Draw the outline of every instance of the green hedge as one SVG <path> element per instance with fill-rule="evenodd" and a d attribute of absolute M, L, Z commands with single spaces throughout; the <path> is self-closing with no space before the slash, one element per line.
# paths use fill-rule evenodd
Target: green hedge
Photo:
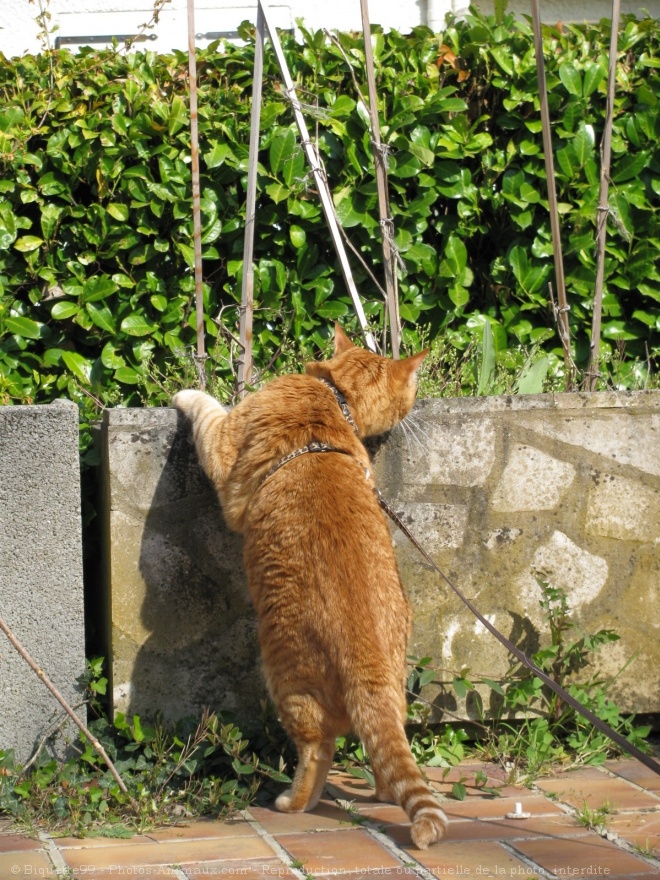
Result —
<path fill-rule="evenodd" d="M 0 61 L 0 402 L 45 401 L 65 393 L 78 400 L 90 395 L 103 403 L 138 402 L 147 372 L 167 373 L 167 363 L 194 344 L 187 56 L 63 50 Z M 543 345 L 558 370 L 558 341 L 546 291 L 553 269 L 533 43 L 529 23 L 506 18 L 501 24 L 474 11 L 466 21 L 453 23 L 439 36 L 420 26 L 409 35 L 374 33 L 383 141 L 389 146 L 390 193 L 397 245 L 406 268 L 399 285 L 406 344 L 416 345 L 421 327 L 463 349 L 486 320 L 491 324 L 495 347 Z M 254 347 L 258 366 L 275 363 L 284 339 L 301 346 L 323 345 L 332 319 L 351 319 L 351 308 L 291 120 L 272 53 L 267 49 L 255 246 L 257 316 Z M 604 318 L 605 355 L 614 348 L 641 359 L 658 355 L 660 340 L 659 96 L 660 30 L 655 20 L 629 18 L 622 24 L 614 131 Z M 239 300 L 253 51 L 250 29 L 244 25 L 245 47 L 221 43 L 198 52 L 206 325 L 217 371 L 229 377 Z M 593 26 L 545 27 L 545 51 L 572 332 L 578 363 L 586 360 L 595 272 L 594 249 L 599 167 L 598 148 L 604 115 L 609 22 Z M 319 146 L 343 226 L 368 263 L 381 275 L 377 199 L 366 115 L 341 52 L 320 33 L 303 32 L 303 44 L 283 33 L 285 52 Z M 375 324 L 382 320 L 381 295 L 356 259 L 352 262 L 366 311 Z M 339 37 L 360 84 L 365 80 L 361 38 L 345 33 Z"/>

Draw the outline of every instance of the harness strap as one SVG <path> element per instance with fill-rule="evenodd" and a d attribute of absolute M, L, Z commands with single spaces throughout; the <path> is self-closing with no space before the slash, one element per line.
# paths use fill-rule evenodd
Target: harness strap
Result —
<path fill-rule="evenodd" d="M 293 451 L 281 459 L 264 475 L 255 491 L 259 490 L 265 481 L 269 479 L 274 474 L 282 467 L 299 456 L 310 453 L 326 453 L 331 452 L 351 456 L 351 453 L 319 441 L 311 441 L 310 443 Z"/>
<path fill-rule="evenodd" d="M 357 434 L 359 430 L 353 418 L 347 401 L 343 393 L 328 379 L 323 378 L 319 380 L 330 389 L 334 395 L 340 408 L 344 418 L 354 431 Z"/>
<path fill-rule="evenodd" d="M 631 743 L 622 735 L 608 725 L 570 694 L 536 665 L 529 657 L 490 623 L 451 581 L 437 565 L 386 501 L 379 490 L 374 489 L 381 507 L 389 517 L 427 561 L 482 624 L 522 663 L 528 668 L 548 687 L 563 700 L 615 743 L 654 772 L 660 775 L 660 764 Z"/>

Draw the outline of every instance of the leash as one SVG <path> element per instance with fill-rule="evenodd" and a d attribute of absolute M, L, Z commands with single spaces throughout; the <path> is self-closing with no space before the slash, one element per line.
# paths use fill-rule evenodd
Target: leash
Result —
<path fill-rule="evenodd" d="M 423 557 L 484 626 L 499 640 L 501 644 L 557 695 L 611 740 L 654 772 L 660 775 L 660 764 L 631 743 L 621 734 L 609 726 L 544 672 L 520 649 L 515 645 L 487 620 L 444 573 L 433 560 L 390 506 L 378 488 L 374 489 L 380 506 L 397 527 L 408 539 Z"/>

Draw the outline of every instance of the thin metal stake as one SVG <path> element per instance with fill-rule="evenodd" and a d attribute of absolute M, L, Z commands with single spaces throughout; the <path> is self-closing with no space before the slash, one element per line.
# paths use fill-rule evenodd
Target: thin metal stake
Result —
<path fill-rule="evenodd" d="M 597 254 L 596 277 L 595 281 L 589 366 L 587 371 L 588 387 L 589 391 L 595 391 L 599 373 L 599 364 L 605 256 L 605 250 L 607 234 L 607 223 L 609 212 L 609 188 L 614 102 L 616 79 L 618 35 L 620 16 L 620 0 L 613 0 L 612 11 L 606 114 L 601 145 L 601 159 L 600 182 L 597 219 L 597 236 L 596 240 Z"/>
<path fill-rule="evenodd" d="M 396 255 L 393 249 L 393 222 L 390 216 L 390 210 L 387 183 L 387 165 L 384 157 L 380 135 L 374 63 L 371 41 L 371 32 L 367 0 L 360 0 L 364 41 L 365 63 L 369 96 L 369 109 L 379 208 L 386 293 L 386 309 L 389 320 L 392 355 L 396 360 L 399 356 L 401 332 L 397 292 L 396 265 Z"/>
<path fill-rule="evenodd" d="M 257 10 L 250 135 L 244 247 L 239 340 L 242 352 L 238 365 L 238 396 L 244 397 L 252 380 L 253 360 L 252 346 L 254 298 L 254 269 L 253 264 L 258 156 L 260 136 L 260 117 L 263 75 L 263 62 L 265 23 L 262 9 L 260 4 Z"/>
<path fill-rule="evenodd" d="M 204 364 L 206 356 L 205 352 L 202 259 L 201 230 L 201 203 L 198 121 L 197 82 L 195 43 L 194 0 L 188 0 L 187 5 L 188 34 L 189 86 L 191 143 L 191 164 L 193 216 L 194 269 L 195 287 L 197 351 L 196 362 L 200 389 L 206 388 Z"/>
<path fill-rule="evenodd" d="M 532 0 L 532 15 L 542 127 L 543 144 L 547 183 L 547 190 L 553 246 L 556 286 L 557 290 L 559 333 L 563 348 L 566 380 L 565 391 L 571 390 L 573 382 L 572 361 L 570 351 L 570 331 L 568 319 L 568 307 L 566 293 L 558 209 L 557 202 L 550 121 L 545 72 L 539 0 Z"/>
<path fill-rule="evenodd" d="M 368 348 L 374 351 L 378 350 L 372 333 L 367 328 L 366 316 L 357 291 L 341 236 L 328 185 L 306 125 L 297 93 L 288 68 L 279 37 L 273 24 L 268 6 L 263 0 L 259 0 L 259 7 L 262 11 L 271 41 L 285 86 L 285 92 L 290 101 L 305 153 L 317 187 L 326 220 L 330 230 L 346 284 Z"/>

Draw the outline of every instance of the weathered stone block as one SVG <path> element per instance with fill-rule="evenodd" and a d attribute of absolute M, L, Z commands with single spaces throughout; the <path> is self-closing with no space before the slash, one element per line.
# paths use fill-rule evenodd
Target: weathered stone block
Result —
<path fill-rule="evenodd" d="M 558 460 L 533 447 L 525 446 L 518 446 L 512 450 L 493 497 L 493 508 L 498 511 L 543 510 L 556 508 L 571 485 L 575 474 L 575 469 L 573 465 Z"/>
<path fill-rule="evenodd" d="M 660 492 L 627 477 L 595 472 L 593 476 L 594 485 L 590 488 L 587 512 L 587 532 L 609 538 L 639 542 L 660 540 Z"/>
<path fill-rule="evenodd" d="M 76 679 L 84 673 L 85 649 L 81 528 L 78 411 L 75 404 L 63 401 L 46 406 L 0 406 L 0 612 L 9 627 L 70 703 L 77 704 L 80 692 Z M 28 759 L 38 738 L 64 710 L 0 632 L 0 749 L 14 748 L 20 761 Z"/>
<path fill-rule="evenodd" d="M 243 718 L 257 711 L 264 692 L 259 666 L 256 623 L 244 584 L 241 538 L 227 530 L 214 494 L 199 466 L 186 423 L 171 409 L 116 409 L 106 414 L 103 430 L 105 500 L 103 510 L 105 526 L 112 635 L 111 675 L 115 710 L 148 718 L 161 714 L 168 721 L 199 713 L 202 708 L 235 712 Z"/>

